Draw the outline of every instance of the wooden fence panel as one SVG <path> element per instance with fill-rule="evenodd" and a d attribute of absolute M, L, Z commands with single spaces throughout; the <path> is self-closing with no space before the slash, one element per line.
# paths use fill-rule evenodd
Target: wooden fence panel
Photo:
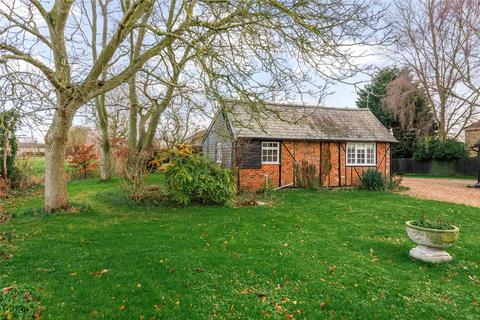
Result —
<path fill-rule="evenodd" d="M 392 158 L 392 172 L 395 174 L 420 174 L 446 176 L 477 176 L 478 163 L 476 158 L 457 160 L 427 160 L 425 161 L 406 158 Z"/>

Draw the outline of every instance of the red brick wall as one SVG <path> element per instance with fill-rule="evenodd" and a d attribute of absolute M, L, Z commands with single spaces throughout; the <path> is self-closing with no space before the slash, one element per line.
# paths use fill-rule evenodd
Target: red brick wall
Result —
<path fill-rule="evenodd" d="M 304 160 L 317 166 L 317 171 L 321 166 L 323 171 L 324 169 L 320 161 L 325 162 L 330 156 L 330 169 L 328 173 L 322 172 L 322 177 L 324 177 L 323 186 L 328 187 L 351 186 L 358 185 L 363 172 L 372 166 L 346 166 L 346 143 L 309 141 L 283 141 L 281 144 L 281 165 L 273 164 L 265 164 L 259 169 L 239 169 L 239 186 L 241 191 L 255 191 L 261 188 L 265 184 L 266 174 L 274 186 L 286 185 L 295 182 L 294 171 L 294 159 L 299 163 Z M 384 175 L 390 176 L 390 143 L 377 143 L 377 169 L 381 171 Z"/>
<path fill-rule="evenodd" d="M 261 188 L 265 183 L 267 177 L 275 186 L 279 186 L 279 165 L 275 164 L 263 164 L 261 169 L 239 169 L 239 186 L 241 191 L 256 191 Z"/>

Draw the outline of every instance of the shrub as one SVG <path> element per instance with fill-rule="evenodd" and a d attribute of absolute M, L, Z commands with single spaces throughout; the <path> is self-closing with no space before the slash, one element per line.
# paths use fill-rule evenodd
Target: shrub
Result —
<path fill-rule="evenodd" d="M 317 169 L 316 165 L 310 163 L 304 160 L 302 160 L 299 164 L 295 162 L 294 165 L 294 170 L 296 186 L 300 188 L 313 189 L 320 189 L 320 178 L 317 173 Z"/>
<path fill-rule="evenodd" d="M 393 176 L 391 177 L 386 179 L 386 189 L 389 190 L 398 190 L 402 188 L 406 188 L 401 186 L 401 183 L 403 179 L 401 176 Z"/>
<path fill-rule="evenodd" d="M 266 179 L 266 180 L 262 185 L 256 192 L 260 194 L 264 194 L 269 192 L 273 190 L 276 186 L 275 185 L 271 179 Z"/>
<path fill-rule="evenodd" d="M 437 138 L 431 138 L 429 139 L 421 139 L 416 142 L 414 151 L 413 158 L 417 160 L 448 160 L 465 159 L 468 157 L 468 153 L 465 144 L 462 142 L 451 139 L 447 139 L 444 143 Z"/>
<path fill-rule="evenodd" d="M 375 169 L 367 169 L 362 175 L 360 189 L 368 191 L 382 191 L 386 190 L 386 181 L 383 176 L 382 173 Z"/>
<path fill-rule="evenodd" d="M 169 158 L 171 163 L 165 174 L 167 187 L 167 191 L 172 200 L 181 205 L 187 205 L 192 202 L 207 203 L 212 203 L 226 205 L 231 205 L 236 191 L 234 180 L 231 170 L 224 169 L 199 154 L 193 154 L 182 147 L 171 151 Z"/>
<path fill-rule="evenodd" d="M 443 142 L 437 139 L 431 139 L 430 151 L 432 155 L 432 159 L 437 160 L 446 160 L 465 159 L 468 157 L 468 153 L 465 144 L 462 142 L 450 139 Z"/>
<path fill-rule="evenodd" d="M 2 178 L 0 178 L 0 198 L 3 198 L 8 196 L 8 190 L 9 184 L 7 180 Z"/>
<path fill-rule="evenodd" d="M 359 187 L 360 190 L 373 191 L 393 191 L 401 189 L 402 177 L 398 176 L 386 177 L 379 171 L 375 169 L 368 169 L 362 174 L 361 183 Z"/>
<path fill-rule="evenodd" d="M 20 158 L 16 158 L 14 169 L 10 176 L 10 185 L 15 189 L 20 190 L 24 190 L 34 185 L 36 183 L 33 179 L 34 170 L 33 169 L 33 163 L 31 158 L 25 157 Z"/>
<path fill-rule="evenodd" d="M 434 220 L 427 219 L 423 214 L 418 220 L 414 220 L 411 224 L 415 226 L 432 229 L 443 230 L 453 230 L 454 228 L 451 224 L 451 223 L 443 219 L 438 217 Z"/>
<path fill-rule="evenodd" d="M 147 182 L 152 170 L 151 166 L 149 166 L 149 162 L 151 158 L 151 152 L 132 152 L 129 156 L 126 162 L 127 163 L 123 171 L 122 178 L 123 176 L 123 181 L 122 185 L 124 189 L 129 195 L 130 200 L 137 201 L 141 201 L 145 199 L 148 193 L 148 186 Z"/>
<path fill-rule="evenodd" d="M 77 144 L 72 146 L 69 153 L 68 162 L 69 166 L 75 170 L 76 175 L 85 179 L 90 172 L 94 170 L 97 166 L 97 156 L 94 149 L 94 145 L 81 144 Z"/>

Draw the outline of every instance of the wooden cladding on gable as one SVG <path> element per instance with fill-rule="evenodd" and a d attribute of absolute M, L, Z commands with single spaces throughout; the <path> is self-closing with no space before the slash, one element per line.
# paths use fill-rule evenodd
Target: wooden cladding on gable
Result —
<path fill-rule="evenodd" d="M 240 169 L 259 169 L 262 167 L 261 154 L 261 140 L 253 140 L 239 139 L 236 143 L 236 158 L 237 164 Z"/>

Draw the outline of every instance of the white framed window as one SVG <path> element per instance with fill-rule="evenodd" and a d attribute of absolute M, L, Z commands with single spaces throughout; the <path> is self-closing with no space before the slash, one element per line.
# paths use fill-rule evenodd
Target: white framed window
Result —
<path fill-rule="evenodd" d="M 347 166 L 376 166 L 376 143 L 347 143 L 346 162 Z"/>
<path fill-rule="evenodd" d="M 223 158 L 223 144 L 221 142 L 217 142 L 216 144 L 215 153 L 215 162 L 220 163 L 221 165 Z"/>
<path fill-rule="evenodd" d="M 261 153 L 262 157 L 262 164 L 279 164 L 279 142 L 264 142 L 266 141 L 262 142 L 262 149 Z"/>

